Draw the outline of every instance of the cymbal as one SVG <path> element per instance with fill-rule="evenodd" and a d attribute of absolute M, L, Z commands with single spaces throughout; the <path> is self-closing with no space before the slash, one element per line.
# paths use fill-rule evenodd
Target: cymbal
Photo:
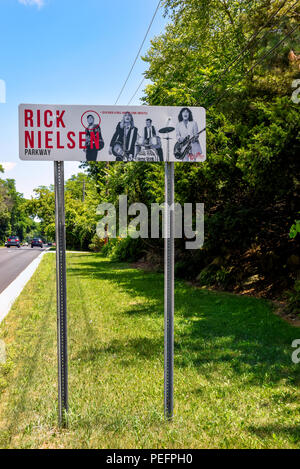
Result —
<path fill-rule="evenodd" d="M 164 127 L 163 129 L 162 127 L 159 131 L 159 133 L 169 133 L 175 130 L 175 128 L 173 127 Z"/>

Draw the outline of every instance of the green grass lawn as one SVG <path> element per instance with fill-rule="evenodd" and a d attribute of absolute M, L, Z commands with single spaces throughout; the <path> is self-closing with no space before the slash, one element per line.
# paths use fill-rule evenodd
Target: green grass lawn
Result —
<path fill-rule="evenodd" d="M 291 363 L 292 340 L 300 337 L 300 330 L 290 326 L 272 313 L 270 304 L 266 301 L 197 289 L 180 282 L 176 283 L 175 308 L 175 413 L 173 422 L 165 422 L 163 416 L 163 275 L 136 270 L 125 264 L 112 263 L 96 254 L 68 254 L 69 382 L 70 408 L 68 429 L 60 431 L 57 426 L 56 300 L 55 285 L 55 254 L 49 253 L 43 259 L 37 271 L 0 327 L 0 338 L 6 342 L 7 362 L 0 366 L 0 448 L 23 448 L 300 448 L 300 365 Z"/>

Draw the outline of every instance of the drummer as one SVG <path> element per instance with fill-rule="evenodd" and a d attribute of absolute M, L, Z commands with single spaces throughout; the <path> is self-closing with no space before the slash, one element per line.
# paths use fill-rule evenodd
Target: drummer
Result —
<path fill-rule="evenodd" d="M 144 145 L 150 145 L 150 144 L 152 137 L 156 136 L 156 132 L 155 128 L 152 124 L 152 120 L 149 118 L 147 119 L 146 120 L 146 126 L 144 129 Z"/>
<path fill-rule="evenodd" d="M 159 161 L 163 161 L 163 154 L 162 150 L 161 145 L 158 144 L 160 139 L 157 137 L 156 132 L 154 125 L 152 125 L 152 121 L 149 117 L 146 120 L 146 127 L 144 127 L 144 138 L 143 145 L 146 146 L 154 146 L 153 142 L 156 141 L 155 148 L 159 157 Z"/>

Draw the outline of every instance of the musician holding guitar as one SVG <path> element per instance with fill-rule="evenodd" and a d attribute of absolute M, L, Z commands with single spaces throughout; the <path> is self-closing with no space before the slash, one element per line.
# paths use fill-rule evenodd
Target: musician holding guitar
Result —
<path fill-rule="evenodd" d="M 178 123 L 176 127 L 176 132 L 177 142 L 174 149 L 175 157 L 184 161 L 189 161 L 192 159 L 196 160 L 204 157 L 199 140 L 199 134 L 197 122 L 193 121 L 193 116 L 191 110 L 187 108 L 182 108 L 178 116 Z"/>
<path fill-rule="evenodd" d="M 128 112 L 126 112 L 123 117 L 122 121 L 118 123 L 116 130 L 113 136 L 110 144 L 109 153 L 110 155 L 113 154 L 116 156 L 116 161 L 123 161 L 130 160 L 134 159 L 135 153 L 135 147 L 138 136 L 138 129 L 134 126 L 134 122 L 132 114 Z"/>

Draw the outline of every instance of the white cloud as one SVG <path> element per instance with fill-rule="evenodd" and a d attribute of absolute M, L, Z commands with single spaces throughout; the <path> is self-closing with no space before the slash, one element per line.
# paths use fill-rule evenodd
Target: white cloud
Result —
<path fill-rule="evenodd" d="M 40 8 L 44 5 L 45 1 L 46 0 L 18 0 L 19 2 L 20 3 L 27 6 L 38 6 L 36 7 Z"/>
<path fill-rule="evenodd" d="M 10 171 L 14 169 L 17 163 L 13 162 L 0 162 L 0 164 L 6 172 Z"/>

